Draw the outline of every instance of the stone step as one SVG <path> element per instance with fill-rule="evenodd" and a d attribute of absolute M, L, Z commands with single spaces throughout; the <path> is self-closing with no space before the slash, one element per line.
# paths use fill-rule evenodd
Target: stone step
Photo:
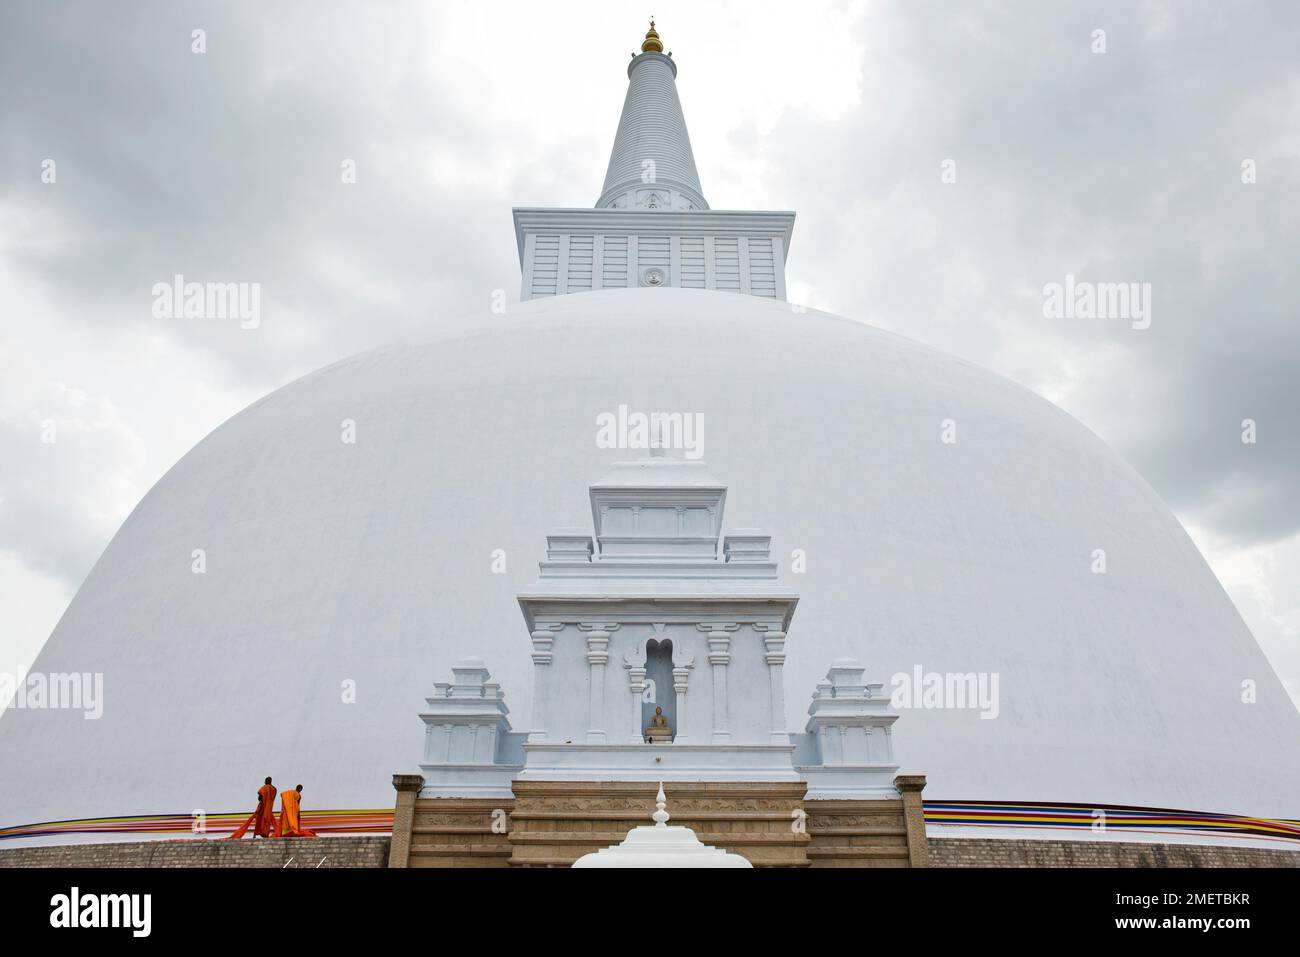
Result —
<path fill-rule="evenodd" d="M 520 809 L 510 815 L 512 820 L 611 820 L 649 823 L 650 815 L 655 810 L 652 804 L 648 812 L 633 810 L 604 810 L 554 811 L 543 809 Z M 787 812 L 757 811 L 694 811 L 688 808 L 674 808 L 671 814 L 671 823 L 676 824 L 683 821 L 778 821 L 788 824 L 792 819 L 792 814 Z"/>
<path fill-rule="evenodd" d="M 415 844 L 411 848 L 410 852 L 413 856 L 436 857 L 462 857 L 495 856 L 509 858 L 513 850 L 509 844 L 497 845 L 469 844 L 432 846 Z"/>
<path fill-rule="evenodd" d="M 577 858 L 563 857 L 540 857 L 531 858 L 526 861 L 512 860 L 512 866 L 521 867 L 556 867 L 567 868 L 572 867 L 573 861 Z M 808 862 L 794 863 L 783 861 L 750 860 L 755 868 L 783 867 L 808 867 Z"/>
<path fill-rule="evenodd" d="M 906 859 L 908 855 L 906 847 L 890 847 L 847 845 L 826 847 L 810 847 L 807 852 L 809 857 L 843 856 L 872 857 L 900 857 Z"/>
<path fill-rule="evenodd" d="M 540 833 L 525 831 L 511 831 L 510 843 L 516 846 L 527 844 L 593 844 L 602 847 L 622 843 L 627 837 L 627 831 L 612 831 L 604 833 L 595 831 L 548 831 Z M 705 844 L 711 844 L 732 846 L 766 844 L 781 846 L 807 844 L 806 836 L 801 835 L 804 840 L 797 840 L 789 835 L 768 835 L 764 833 L 712 833 L 697 831 L 694 835 Z"/>
<path fill-rule="evenodd" d="M 642 826 L 638 821 L 626 822 L 596 819 L 579 819 L 560 821 L 540 819 L 526 822 L 515 821 L 510 832 L 555 833 L 567 833 L 601 831 L 614 831 L 623 835 L 635 827 Z M 797 834 L 790 821 L 782 819 L 769 822 L 748 822 L 744 826 L 723 820 L 707 822 L 673 819 L 670 825 L 688 827 L 697 833 L 732 834 L 760 833 L 765 834 Z"/>

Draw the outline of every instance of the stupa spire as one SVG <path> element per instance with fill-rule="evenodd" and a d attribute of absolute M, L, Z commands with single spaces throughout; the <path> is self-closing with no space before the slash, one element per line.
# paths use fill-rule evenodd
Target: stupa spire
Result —
<path fill-rule="evenodd" d="M 596 290 L 670 287 L 725 291 L 778 300 L 786 299 L 785 266 L 795 215 L 792 211 L 711 210 L 703 195 L 675 81 L 677 69 L 652 17 L 638 54 L 633 51 L 628 69 L 629 83 L 602 191 L 595 208 L 516 207 L 513 212 L 522 279 L 520 299 L 527 300 Z"/>
<path fill-rule="evenodd" d="M 652 16 L 650 22 L 650 26 L 641 48 L 643 53 L 648 52 L 663 53 L 663 45 L 655 28 L 655 22 Z"/>
<path fill-rule="evenodd" d="M 632 208 L 698 210 L 709 209 L 703 195 L 675 82 L 677 70 L 671 56 L 664 53 L 664 46 L 652 18 L 639 54 L 634 54 L 628 68 L 629 84 L 601 196 L 596 208 Z"/>

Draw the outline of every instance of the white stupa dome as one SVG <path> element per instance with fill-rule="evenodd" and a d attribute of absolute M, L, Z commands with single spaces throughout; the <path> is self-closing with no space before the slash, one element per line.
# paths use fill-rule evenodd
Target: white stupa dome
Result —
<path fill-rule="evenodd" d="M 832 661 L 855 657 L 877 683 L 896 675 L 973 674 L 998 683 L 994 708 L 906 708 L 894 728 L 894 754 L 904 773 L 928 775 L 927 801 L 1063 802 L 1182 809 L 1294 818 L 1300 786 L 1300 716 L 1194 544 L 1149 486 L 1087 429 L 1039 396 L 979 368 L 863 324 L 786 305 L 785 272 L 795 213 L 710 209 L 701 188 L 675 83 L 678 67 L 653 28 L 627 67 L 628 91 L 597 209 L 515 208 L 523 304 L 436 326 L 458 331 L 349 358 L 272 393 L 215 431 L 179 462 L 133 511 L 81 588 L 32 668 L 36 674 L 103 673 L 102 717 L 88 720 L 81 710 L 9 710 L 0 721 L 0 838 L 86 831 L 85 825 L 22 825 L 95 817 L 173 814 L 183 830 L 194 812 L 246 814 L 263 777 L 303 787 L 309 809 L 392 809 L 391 774 L 413 770 L 422 752 L 421 702 L 460 658 L 479 658 L 505 693 L 517 731 L 530 730 L 533 649 L 516 595 L 535 580 L 547 532 L 591 521 L 588 487 L 629 451 L 600 447 L 597 422 L 621 409 L 703 416 L 703 456 L 726 492 L 726 526 L 769 530 L 783 581 L 800 595 L 784 651 L 788 729 L 803 730 L 809 697 Z M 738 676 L 732 695 L 768 693 Z"/>
<path fill-rule="evenodd" d="M 313 808 L 392 808 L 391 773 L 412 769 L 421 751 L 421 700 L 460 657 L 481 657 L 504 690 L 517 730 L 527 730 L 531 688 L 530 640 L 514 595 L 535 578 L 546 532 L 590 523 L 587 486 L 629 453 L 596 447 L 596 416 L 617 410 L 702 412 L 708 470 L 728 486 L 727 524 L 768 529 L 784 580 L 801 595 L 787 644 L 788 726 L 800 730 L 814 685 L 834 658 L 859 657 L 875 681 L 912 670 L 997 673 L 1000 697 L 996 719 L 971 710 L 904 710 L 895 733 L 901 770 L 929 775 L 925 798 L 1094 802 L 1294 817 L 1300 792 L 1300 717 L 1233 606 L 1181 526 L 1148 485 L 1085 427 L 1032 392 L 962 361 L 857 322 L 735 293 L 660 288 L 592 292 L 535 301 L 466 320 L 455 334 L 366 353 L 316 372 L 265 397 L 206 437 L 151 490 L 110 543 L 34 664 L 35 672 L 104 672 L 104 715 L 11 709 L 0 722 L 0 826 L 99 815 L 241 811 L 267 773 L 282 785 L 305 784 Z M 955 422 L 957 443 L 940 442 L 943 419 Z M 1105 549 L 1107 573 L 1093 574 L 1093 550 Z M 206 574 L 192 572 L 192 550 L 205 550 Z M 807 573 L 791 573 L 793 550 L 806 554 Z M 355 422 L 355 445 L 340 441 L 343 420 Z M 1242 703 L 1244 680 L 1256 682 L 1257 702 Z M 505 553 L 505 573 L 492 571 L 496 549 Z"/>

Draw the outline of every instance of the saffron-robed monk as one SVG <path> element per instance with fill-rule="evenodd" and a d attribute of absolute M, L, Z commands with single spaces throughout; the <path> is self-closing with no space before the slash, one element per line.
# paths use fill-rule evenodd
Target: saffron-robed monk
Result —
<path fill-rule="evenodd" d="M 317 837 L 314 833 L 301 824 L 300 815 L 302 785 L 298 784 L 293 791 L 286 791 L 281 794 L 281 814 L 276 829 L 276 837 Z"/>
<path fill-rule="evenodd" d="M 275 822 L 274 813 L 274 802 L 277 790 L 272 783 L 272 778 L 268 775 L 263 786 L 258 790 L 259 802 L 254 830 L 255 837 L 268 838 L 272 836 Z"/>
<path fill-rule="evenodd" d="M 255 837 L 269 838 L 276 829 L 274 811 L 274 800 L 277 790 L 272 784 L 272 778 L 267 776 L 264 785 L 257 791 L 257 806 L 253 814 L 235 831 L 230 835 L 228 839 L 240 839 L 252 826 Z"/>

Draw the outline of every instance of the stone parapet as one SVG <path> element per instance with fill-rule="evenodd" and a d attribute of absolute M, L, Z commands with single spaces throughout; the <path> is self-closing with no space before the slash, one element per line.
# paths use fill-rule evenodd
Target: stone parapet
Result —
<path fill-rule="evenodd" d="M 0 867 L 71 868 L 380 868 L 387 866 L 390 840 L 387 835 L 302 838 L 223 840 L 219 839 L 183 839 L 19 847 L 0 850 Z"/>
<path fill-rule="evenodd" d="M 1228 868 L 1239 867 L 1300 867 L 1300 849 L 1292 850 L 1209 845 L 1073 840 L 932 838 L 928 841 L 931 867 L 1062 868 L 1118 867 L 1149 868 L 1192 867 Z"/>

